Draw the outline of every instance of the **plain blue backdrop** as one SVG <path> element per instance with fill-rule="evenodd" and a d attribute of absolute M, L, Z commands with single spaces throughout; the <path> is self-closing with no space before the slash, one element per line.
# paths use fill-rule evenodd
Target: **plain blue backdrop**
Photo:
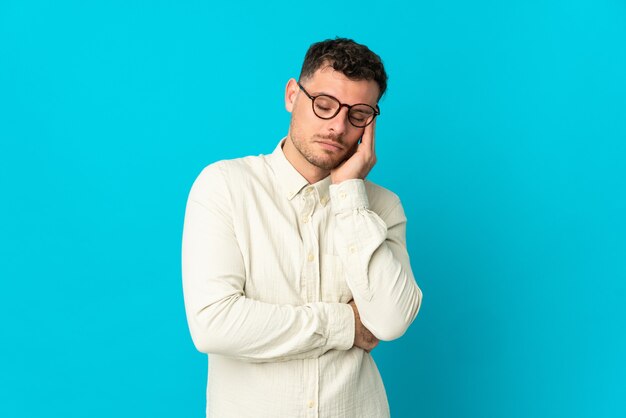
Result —
<path fill-rule="evenodd" d="M 626 21 L 626 4 L 623 0 L 376 2 L 283 2 L 215 3 L 206 1 L 55 1 L 3 0 L 0 4 L 0 417 L 204 417 L 206 356 L 195 351 L 187 330 L 181 289 L 180 247 L 185 201 L 192 182 L 204 166 L 219 159 L 271 152 L 288 127 L 289 115 L 283 108 L 283 91 L 288 78 L 297 76 L 305 51 L 312 42 L 343 35 L 368 45 L 384 59 L 390 78 L 377 129 L 378 163 L 369 178 L 399 193 L 408 216 L 408 243 L 415 274 L 425 296 L 416 322 L 402 339 L 381 345 L 373 352 L 385 381 L 393 417 L 626 417 Z"/>

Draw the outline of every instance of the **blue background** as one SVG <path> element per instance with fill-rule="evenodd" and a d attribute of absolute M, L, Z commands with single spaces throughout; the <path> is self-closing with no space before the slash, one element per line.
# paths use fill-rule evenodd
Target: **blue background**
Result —
<path fill-rule="evenodd" d="M 385 381 L 393 417 L 626 417 L 626 168 L 626 2 L 617 0 L 397 2 L 214 3 L 207 1 L 1 1 L 0 6 L 0 333 L 0 417 L 203 417 L 207 357 L 195 351 L 186 326 L 180 276 L 180 243 L 187 192 L 201 168 L 216 160 L 270 152 L 287 131 L 289 116 L 282 105 L 285 82 L 297 73 L 310 43 L 339 34 L 366 44 L 383 57 L 390 79 L 377 130 L 378 163 L 370 178 L 400 194 L 409 218 L 408 241 L 414 271 L 425 297 L 419 317 L 401 340 L 382 344 L 373 352 Z"/>

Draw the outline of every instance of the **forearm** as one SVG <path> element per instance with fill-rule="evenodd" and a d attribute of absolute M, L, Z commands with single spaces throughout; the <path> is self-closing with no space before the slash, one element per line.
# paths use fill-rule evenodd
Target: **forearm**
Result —
<path fill-rule="evenodd" d="M 317 358 L 331 349 L 346 350 L 352 346 L 354 335 L 354 319 L 352 311 L 348 304 L 330 303 L 316 303 L 299 306 L 269 304 L 249 299 L 239 295 L 224 298 L 201 308 L 191 295 L 186 300 L 188 321 L 192 338 L 197 349 L 202 352 L 228 356 L 251 362 L 272 362 L 308 358 Z"/>
<path fill-rule="evenodd" d="M 387 341 L 399 338 L 404 334 L 417 315 L 421 303 L 422 293 L 416 283 L 410 268 L 402 265 L 394 254 L 389 245 L 383 242 L 372 254 L 366 271 L 355 272 L 351 277 L 355 287 L 364 290 L 353 292 L 354 299 L 359 310 L 362 322 L 378 339 Z"/>
<path fill-rule="evenodd" d="M 370 210 L 363 180 L 350 180 L 330 187 L 336 226 L 335 235 L 335 247 L 343 262 L 347 282 L 351 289 L 363 323 L 380 340 L 391 340 L 402 336 L 416 316 L 421 303 L 422 294 L 414 279 L 405 245 L 406 219 L 399 201 L 385 215 L 385 220 Z"/>

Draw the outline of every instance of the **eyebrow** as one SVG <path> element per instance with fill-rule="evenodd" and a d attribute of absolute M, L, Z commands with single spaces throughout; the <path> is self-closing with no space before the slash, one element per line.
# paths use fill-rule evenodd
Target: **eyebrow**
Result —
<path fill-rule="evenodd" d="M 330 96 L 337 99 L 338 100 L 335 96 L 329 93 L 325 92 L 319 92 L 315 91 L 317 92 L 309 93 L 313 96 L 323 95 Z"/>
<path fill-rule="evenodd" d="M 329 96 L 337 100 L 341 103 L 344 103 L 340 100 L 335 96 L 329 93 L 325 92 L 310 92 L 308 93 L 312 95 L 310 96 L 317 96 L 322 95 Z M 372 105 L 368 103 L 363 102 L 359 102 L 357 103 L 351 104 L 345 103 L 346 104 L 353 106 L 359 104 L 364 104 L 376 109 L 377 103 L 374 105 Z"/>

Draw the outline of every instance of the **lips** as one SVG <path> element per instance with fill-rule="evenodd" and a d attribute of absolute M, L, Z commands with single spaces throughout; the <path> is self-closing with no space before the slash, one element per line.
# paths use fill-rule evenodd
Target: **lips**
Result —
<path fill-rule="evenodd" d="M 342 147 L 338 144 L 336 142 L 324 141 L 318 141 L 318 142 L 322 147 L 323 148 L 332 151 L 341 151 L 342 149 Z"/>

